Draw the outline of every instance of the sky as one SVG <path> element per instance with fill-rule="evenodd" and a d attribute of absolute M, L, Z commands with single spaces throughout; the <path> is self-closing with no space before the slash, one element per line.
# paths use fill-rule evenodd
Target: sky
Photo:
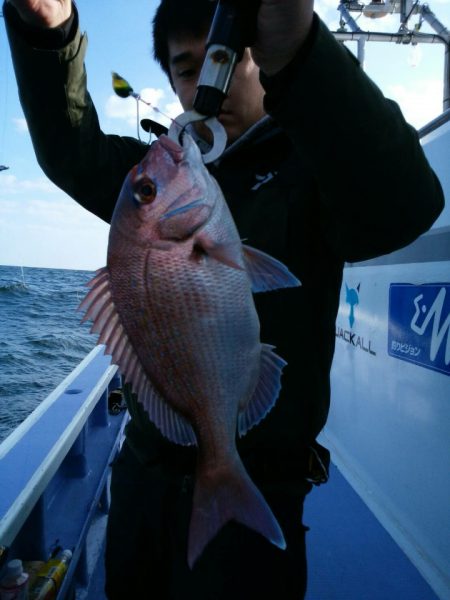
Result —
<path fill-rule="evenodd" d="M 0 164 L 9 166 L 8 170 L 0 172 L 0 265 L 94 270 L 105 265 L 109 226 L 84 209 L 50 182 L 37 164 L 27 126 L 20 105 L 3 21 L 0 17 Z M 167 115 L 175 118 L 182 110 L 164 75 L 152 58 L 151 21 L 160 0 L 78 0 L 81 30 L 87 32 L 89 44 L 86 62 L 89 90 L 94 101 L 103 131 L 121 135 L 137 135 L 136 103 L 134 99 L 123 100 L 114 95 L 111 84 L 111 71 L 116 71 L 126 78 L 137 92 Z M 398 102 L 407 120 L 418 129 L 442 112 L 444 49 L 442 44 L 402 45 L 373 42 L 366 44 L 365 70 L 387 96 Z M 330 29 L 336 30 L 339 25 L 338 0 L 315 0 L 316 11 Z M 397 31 L 399 24 L 398 16 L 390 15 L 380 19 L 359 18 L 358 25 L 365 31 Z M 430 0 L 429 5 L 439 20 L 450 30 L 450 0 Z M 140 117 L 148 116 L 161 121 L 161 116 L 140 103 Z M 433 32 L 425 22 L 420 31 Z M 347 45 L 356 54 L 356 43 Z M 147 140 L 145 132 L 140 135 Z"/>

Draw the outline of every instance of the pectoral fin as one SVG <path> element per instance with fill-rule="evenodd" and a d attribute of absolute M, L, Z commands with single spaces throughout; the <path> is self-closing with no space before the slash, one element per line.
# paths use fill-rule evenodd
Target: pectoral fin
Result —
<path fill-rule="evenodd" d="M 300 286 L 301 282 L 295 277 L 283 263 L 263 252 L 247 245 L 243 245 L 245 264 L 246 270 L 250 278 L 253 292 L 260 292 L 283 288 Z"/>
<path fill-rule="evenodd" d="M 232 268 L 244 271 L 245 267 L 243 261 L 240 241 L 236 242 L 216 242 L 205 234 L 203 233 L 197 237 L 195 241 L 195 246 L 198 250 L 200 247 L 205 254 L 223 264 Z"/>

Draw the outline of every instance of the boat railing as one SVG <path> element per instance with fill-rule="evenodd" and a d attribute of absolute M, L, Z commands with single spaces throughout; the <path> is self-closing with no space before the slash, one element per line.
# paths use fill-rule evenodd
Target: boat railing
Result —
<path fill-rule="evenodd" d="M 450 122 L 450 108 L 439 115 L 434 119 L 419 129 L 418 132 L 419 136 L 421 139 L 439 128 L 446 123 Z"/>
<path fill-rule="evenodd" d="M 74 552 L 68 574 L 58 597 L 64 598 L 76 579 L 78 585 L 87 586 L 89 581 L 89 565 L 94 561 L 88 555 L 86 540 L 94 522 L 106 519 L 109 503 L 107 484 L 109 466 L 117 451 L 127 418 L 126 413 L 109 410 L 108 400 L 112 391 L 120 387 L 120 378 L 117 369 L 103 353 L 104 346 L 97 346 L 77 367 L 0 446 L 0 544 L 9 549 L 8 558 L 20 558 L 26 561 L 47 559 L 57 547 L 68 548 Z M 90 542 L 89 548 L 96 547 Z"/>
<path fill-rule="evenodd" d="M 360 0 L 340 0 L 338 7 L 340 14 L 340 22 L 339 29 L 333 32 L 336 39 L 342 42 L 352 41 L 357 42 L 357 58 L 364 69 L 366 42 L 390 42 L 403 45 L 408 44 L 414 45 L 421 44 L 441 44 L 444 48 L 443 99 L 443 111 L 450 109 L 450 31 L 440 22 L 427 3 L 422 3 L 418 0 L 413 3 L 413 0 Z M 399 29 L 395 32 L 363 31 L 359 26 L 357 21 L 351 16 L 352 12 L 374 19 L 398 13 L 399 19 Z M 422 33 L 421 28 L 424 21 L 436 33 Z M 414 26 L 411 21 L 415 18 L 419 18 Z"/>

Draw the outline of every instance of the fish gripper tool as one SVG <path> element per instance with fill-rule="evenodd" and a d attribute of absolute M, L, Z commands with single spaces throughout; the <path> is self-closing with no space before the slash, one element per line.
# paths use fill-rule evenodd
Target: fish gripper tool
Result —
<path fill-rule="evenodd" d="M 206 55 L 203 63 L 198 82 L 192 110 L 186 111 L 176 118 L 169 131 L 169 136 L 176 140 L 187 125 L 202 120 L 212 133 L 213 143 L 209 151 L 203 154 L 203 163 L 209 163 L 220 157 L 226 147 L 227 139 L 225 129 L 217 119 L 223 102 L 227 95 L 236 65 L 242 58 L 245 47 L 253 45 L 256 37 L 256 16 L 261 0 L 219 0 L 217 6 L 206 43 Z"/>

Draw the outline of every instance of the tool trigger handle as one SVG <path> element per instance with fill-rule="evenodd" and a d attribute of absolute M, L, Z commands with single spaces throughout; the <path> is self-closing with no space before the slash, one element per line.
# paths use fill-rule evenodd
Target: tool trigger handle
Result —
<path fill-rule="evenodd" d="M 227 95 L 236 64 L 242 59 L 245 47 L 253 45 L 256 39 L 257 12 L 260 4 L 260 0 L 219 0 L 216 9 L 206 44 L 206 54 L 198 82 L 197 91 L 194 101 L 194 109 L 200 113 L 209 116 L 218 116 L 223 102 Z"/>

